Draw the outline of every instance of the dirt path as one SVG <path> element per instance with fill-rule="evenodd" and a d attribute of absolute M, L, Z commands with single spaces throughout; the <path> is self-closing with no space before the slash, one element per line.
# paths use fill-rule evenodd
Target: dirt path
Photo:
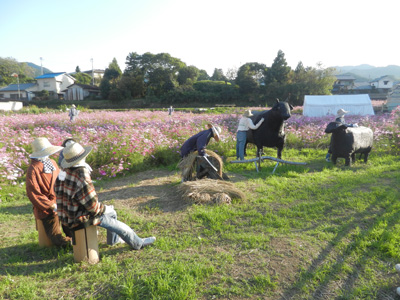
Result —
<path fill-rule="evenodd" d="M 113 200 L 118 201 L 118 206 L 132 209 L 157 208 L 164 212 L 173 212 L 184 209 L 188 204 L 183 201 L 177 192 L 177 187 L 180 182 L 180 174 L 175 171 L 161 170 L 150 170 L 101 184 L 102 188 L 97 191 L 100 201 L 108 201 Z"/>

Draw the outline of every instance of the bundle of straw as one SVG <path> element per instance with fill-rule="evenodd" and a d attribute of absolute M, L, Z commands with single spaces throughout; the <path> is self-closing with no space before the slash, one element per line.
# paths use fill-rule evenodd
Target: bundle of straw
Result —
<path fill-rule="evenodd" d="M 178 163 L 178 167 L 181 171 L 182 180 L 185 181 L 191 181 L 196 179 L 195 175 L 194 174 L 196 170 L 196 160 L 198 155 L 197 151 L 191 153 L 185 157 Z M 205 150 L 206 154 L 210 157 L 210 161 L 215 164 L 214 166 L 218 169 L 218 173 L 221 178 L 222 176 L 223 162 L 220 156 L 214 152 L 210 150 Z"/>
<path fill-rule="evenodd" d="M 230 203 L 230 198 L 234 198 L 242 200 L 245 200 L 246 198 L 245 194 L 237 188 L 235 186 L 233 183 L 220 180 L 206 179 L 201 179 L 203 180 L 189 181 L 184 182 L 178 187 L 178 191 L 181 195 L 183 199 L 197 203 L 202 203 L 213 202 L 218 204 L 223 203 Z"/>

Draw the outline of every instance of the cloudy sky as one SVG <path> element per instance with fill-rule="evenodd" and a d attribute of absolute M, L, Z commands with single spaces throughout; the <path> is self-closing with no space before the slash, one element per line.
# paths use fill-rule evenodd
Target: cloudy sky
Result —
<path fill-rule="evenodd" d="M 288 64 L 294 69 L 300 60 L 304 66 L 316 67 L 320 63 L 323 67 L 368 64 L 375 66 L 400 65 L 400 54 L 397 35 L 400 1 L 340 0 L 333 1 L 309 0 L 197 0 L 76 0 L 64 1 L 0 0 L 0 57 L 11 57 L 20 62 L 31 62 L 41 66 L 41 56 L 43 66 L 54 72 L 73 72 L 78 65 L 82 71 L 92 69 L 92 60 L 94 69 L 105 69 L 114 57 L 123 71 L 127 55 L 132 52 L 140 54 L 147 52 L 155 54 L 164 52 L 200 69 L 205 69 L 210 76 L 215 68 L 222 68 L 225 72 L 230 68 L 237 68 L 248 62 L 256 62 L 271 65 L 279 50 L 283 51 Z"/>

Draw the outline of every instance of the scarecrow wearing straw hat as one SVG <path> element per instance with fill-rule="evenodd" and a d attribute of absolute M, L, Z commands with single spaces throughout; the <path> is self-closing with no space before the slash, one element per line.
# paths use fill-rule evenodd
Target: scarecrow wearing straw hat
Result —
<path fill-rule="evenodd" d="M 253 116 L 253 115 L 250 110 L 246 110 L 243 114 L 243 115 L 239 121 L 237 132 L 236 154 L 237 160 L 244 160 L 245 147 L 247 138 L 247 133 L 249 129 L 251 129 L 255 130 L 259 128 L 264 121 L 264 118 L 260 118 L 262 119 L 255 125 L 254 124 L 250 117 Z"/>
<path fill-rule="evenodd" d="M 54 245 L 63 247 L 68 245 L 71 239 L 70 237 L 65 237 L 62 234 L 59 220 L 57 212 L 56 197 L 54 190 L 55 182 L 59 173 L 59 168 L 54 160 L 49 158 L 49 156 L 55 154 L 64 148 L 59 146 L 54 146 L 49 142 L 47 138 L 41 137 L 35 139 L 32 144 L 33 153 L 30 155 L 31 161 L 27 171 L 26 180 L 26 189 L 27 195 L 33 206 L 33 211 L 35 218 L 41 220 L 47 236 L 51 240 Z M 70 232 L 67 227 L 63 227 L 64 232 L 69 236 L 70 236 Z"/>
<path fill-rule="evenodd" d="M 77 110 L 75 105 L 73 103 L 71 107 L 69 110 L 69 114 L 70 120 L 71 122 L 75 120 L 75 119 L 78 115 L 79 114 L 79 110 Z"/>
<path fill-rule="evenodd" d="M 358 127 L 358 125 L 356 124 L 347 124 L 346 125 L 344 116 L 350 111 L 345 111 L 345 110 L 341 108 L 337 112 L 336 118 L 334 124 L 332 121 L 332 125 L 336 128 L 341 126 L 344 125 L 347 127 Z M 332 161 L 330 159 L 332 151 L 331 152 L 330 146 L 328 152 L 326 155 L 326 161 L 328 162 Z"/>
<path fill-rule="evenodd" d="M 58 178 L 55 185 L 55 189 L 57 200 L 58 210 L 62 224 L 74 231 L 90 225 L 97 225 L 107 229 L 107 245 L 113 245 L 120 242 L 125 242 L 136 251 L 155 242 L 156 237 L 141 238 L 136 234 L 134 230 L 124 223 L 117 220 L 117 214 L 113 207 L 100 203 L 92 181 L 90 173 L 91 169 L 85 161 L 86 158 L 92 150 L 91 146 L 84 147 L 76 142 L 70 144 L 64 148 L 63 153 L 64 156 L 61 162 L 61 166 L 65 172 L 65 178 Z"/>
<path fill-rule="evenodd" d="M 197 178 L 200 179 L 212 173 L 218 178 L 214 179 L 222 179 L 222 159 L 215 153 L 205 149 L 212 137 L 218 142 L 220 139 L 221 128 L 219 126 L 215 126 L 211 124 L 207 124 L 207 129 L 200 132 L 185 141 L 180 150 L 182 159 L 178 166 L 182 171 L 182 181 L 192 180 L 192 173 L 194 166 L 197 160 Z M 216 161 L 220 168 L 215 167 L 212 161 Z"/>

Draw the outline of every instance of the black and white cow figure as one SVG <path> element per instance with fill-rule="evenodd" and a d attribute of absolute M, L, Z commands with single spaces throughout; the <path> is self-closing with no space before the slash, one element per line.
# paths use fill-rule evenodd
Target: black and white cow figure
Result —
<path fill-rule="evenodd" d="M 293 106 L 286 102 L 280 102 L 278 98 L 273 107 L 267 111 L 258 112 L 252 111 L 253 115 L 251 118 L 254 124 L 257 124 L 262 117 L 264 121 L 258 129 L 254 130 L 250 129 L 247 133 L 247 138 L 245 148 L 246 152 L 247 143 L 251 143 L 257 145 L 257 157 L 262 153 L 264 147 L 277 147 L 277 158 L 281 159 L 283 149 L 286 137 L 284 121 L 290 118 Z"/>
<path fill-rule="evenodd" d="M 331 134 L 330 152 L 332 153 L 331 159 L 334 164 L 336 164 L 338 158 L 345 158 L 345 166 L 351 166 L 351 163 L 355 162 L 356 156 L 355 158 L 356 153 L 360 153 L 360 158 L 363 153 L 364 157 L 364 162 L 368 162 L 368 157 L 373 145 L 373 132 L 370 128 L 362 126 L 356 127 L 348 127 L 344 124 L 339 123 L 335 122 L 330 122 L 324 131 Z"/>

